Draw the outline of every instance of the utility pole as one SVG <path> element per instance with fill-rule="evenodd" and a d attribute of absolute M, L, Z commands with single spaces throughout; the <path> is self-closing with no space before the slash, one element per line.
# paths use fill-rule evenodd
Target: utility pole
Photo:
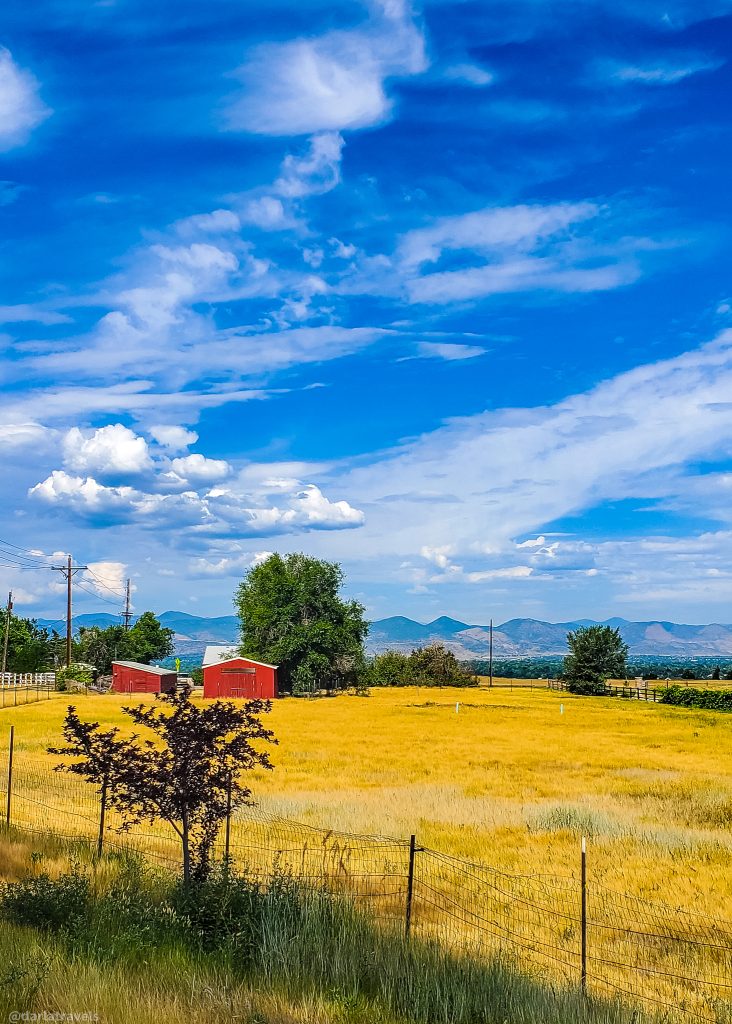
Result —
<path fill-rule="evenodd" d="M 72 578 L 75 573 L 81 570 L 89 568 L 85 565 L 73 565 L 71 555 L 68 555 L 66 566 L 51 567 L 53 571 L 57 571 L 61 572 L 67 583 L 67 624 L 66 647 L 66 666 L 68 667 L 71 663 L 72 627 Z"/>
<path fill-rule="evenodd" d="M 13 605 L 12 596 L 12 591 L 9 592 L 6 614 L 5 632 L 4 639 L 2 662 L 2 672 L 4 673 L 7 668 L 7 661 L 10 625 Z"/>
<path fill-rule="evenodd" d="M 130 605 L 130 579 L 128 578 L 126 582 L 126 589 L 125 610 L 123 614 L 125 631 L 129 630 L 130 622 L 132 615 Z"/>
<path fill-rule="evenodd" d="M 492 689 L 493 683 L 493 621 L 491 617 L 489 631 L 490 629 L 489 642 L 489 685 Z"/>

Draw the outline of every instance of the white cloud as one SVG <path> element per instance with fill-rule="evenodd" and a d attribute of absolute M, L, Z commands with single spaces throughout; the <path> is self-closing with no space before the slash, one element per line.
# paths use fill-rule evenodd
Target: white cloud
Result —
<path fill-rule="evenodd" d="M 174 451 L 183 451 L 198 440 L 198 434 L 181 426 L 164 424 L 149 426 L 148 432 L 158 444 L 167 449 Z"/>
<path fill-rule="evenodd" d="M 195 233 L 212 234 L 225 234 L 238 231 L 241 226 L 240 218 L 231 209 L 217 209 L 209 213 L 193 215 L 177 222 L 174 226 L 182 236 Z"/>
<path fill-rule="evenodd" d="M 508 569 L 518 562 L 535 573 L 548 567 L 594 569 L 594 553 L 580 543 L 535 533 L 549 524 L 612 500 L 636 498 L 645 502 L 689 493 L 695 516 L 706 514 L 724 515 L 729 491 L 722 482 L 701 481 L 698 488 L 685 466 L 703 458 L 732 458 L 732 329 L 702 347 L 671 359 L 639 367 L 551 406 L 497 411 L 452 420 L 441 428 L 397 448 L 368 467 L 355 468 L 342 480 L 347 492 L 368 514 L 368 528 L 359 537 L 360 557 L 401 558 L 412 551 L 450 549 L 465 565 L 466 574 Z M 421 498 L 426 492 L 457 495 L 454 511 L 446 516 L 444 506 Z M 528 535 L 530 540 L 517 547 L 513 539 Z"/>
<path fill-rule="evenodd" d="M 36 422 L 28 422 L 24 423 L 16 423 L 0 424 L 0 448 L 6 449 L 16 449 L 20 450 L 31 447 L 37 450 L 41 446 L 45 445 L 53 435 L 53 431 Z"/>
<path fill-rule="evenodd" d="M 22 69 L 15 63 L 11 54 L 7 49 L 0 47 L 0 151 L 8 150 L 25 143 L 33 130 L 47 118 L 51 112 L 39 98 L 39 83 L 29 71 Z"/>
<path fill-rule="evenodd" d="M 640 274 L 637 254 L 676 243 L 660 243 L 624 235 L 614 242 L 603 241 L 608 211 L 592 202 L 565 202 L 556 204 L 492 208 L 440 219 L 430 226 L 413 230 L 403 236 L 396 251 L 396 267 L 380 271 L 377 278 L 393 289 L 395 277 L 400 276 L 409 300 L 416 303 L 444 304 L 524 291 L 584 292 L 612 289 L 634 282 Z M 466 254 L 472 265 L 429 272 L 424 268 L 438 263 L 453 251 Z"/>
<path fill-rule="evenodd" d="M 492 84 L 494 80 L 493 74 L 481 66 L 467 62 L 447 66 L 443 72 L 443 77 L 448 80 L 459 82 L 473 87 L 482 88 Z"/>
<path fill-rule="evenodd" d="M 191 573 L 198 576 L 223 577 L 237 575 L 261 563 L 271 556 L 273 552 L 264 550 L 253 553 L 249 552 L 231 556 L 225 556 L 215 559 L 199 557 L 191 560 L 188 567 Z"/>
<path fill-rule="evenodd" d="M 424 342 L 420 342 L 418 346 L 419 355 L 429 358 L 438 358 L 447 361 L 460 361 L 477 357 L 486 354 L 487 350 L 479 346 L 456 343 Z"/>
<path fill-rule="evenodd" d="M 0 306 L 0 323 L 12 323 L 35 322 L 46 326 L 67 323 L 71 323 L 71 318 L 64 314 L 29 304 L 17 304 L 13 305 Z"/>
<path fill-rule="evenodd" d="M 715 70 L 722 66 L 722 61 L 690 57 L 682 63 L 661 63 L 642 65 L 611 65 L 605 69 L 605 76 L 618 83 L 635 83 L 645 85 L 670 85 L 675 84 L 691 76 L 702 72 Z"/>
<path fill-rule="evenodd" d="M 87 568 L 83 570 L 81 575 L 86 585 L 90 585 L 100 596 L 108 600 L 118 597 L 122 601 L 125 594 L 126 582 L 128 573 L 126 564 L 118 561 L 99 561 L 95 562 L 89 562 Z M 131 594 L 136 590 L 135 584 L 131 582 L 130 587 Z"/>
<path fill-rule="evenodd" d="M 384 122 L 390 115 L 391 105 L 384 84 L 389 77 L 419 74 L 426 66 L 423 38 L 403 5 L 375 3 L 370 21 L 352 31 L 334 31 L 316 38 L 302 38 L 279 43 L 265 43 L 254 49 L 235 74 L 242 86 L 241 94 L 228 107 L 225 124 L 231 129 L 270 135 L 292 135 L 360 128 Z"/>
<path fill-rule="evenodd" d="M 291 199 L 295 199 L 310 195 L 323 194 L 333 189 L 340 181 L 341 158 L 344 142 L 340 133 L 331 131 L 314 134 L 309 141 L 307 151 L 299 156 L 288 154 L 283 161 L 279 175 L 273 186 L 273 190 L 281 196 Z"/>
<path fill-rule="evenodd" d="M 64 465 L 75 472 L 105 477 L 134 476 L 146 472 L 152 468 L 152 462 L 145 439 L 120 423 L 101 427 L 86 437 L 78 427 L 71 428 L 66 434 L 63 440 Z"/>
<path fill-rule="evenodd" d="M 176 458 L 172 461 L 172 470 L 185 481 L 191 483 L 211 483 L 218 482 L 226 478 L 231 472 L 231 466 L 224 460 L 219 460 L 208 458 L 195 452 L 184 457 Z"/>

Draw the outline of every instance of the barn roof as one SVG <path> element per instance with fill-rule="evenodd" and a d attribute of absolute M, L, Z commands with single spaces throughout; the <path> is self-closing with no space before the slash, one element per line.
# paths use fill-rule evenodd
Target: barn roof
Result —
<path fill-rule="evenodd" d="M 141 671 L 154 675 L 161 676 L 176 674 L 175 669 L 168 669 L 141 663 L 122 661 L 113 661 L 112 665 L 135 669 Z"/>
<path fill-rule="evenodd" d="M 236 647 L 235 643 L 225 645 L 206 645 L 203 657 L 202 667 L 207 667 L 225 660 L 229 660 Z"/>
<path fill-rule="evenodd" d="M 214 663 L 216 665 L 223 665 L 238 661 L 245 661 L 252 664 L 273 669 L 278 669 L 279 666 L 267 663 L 264 663 L 243 655 L 237 655 L 237 656 L 219 661 Z M 203 667 L 214 667 L 211 665 L 206 665 Z"/>

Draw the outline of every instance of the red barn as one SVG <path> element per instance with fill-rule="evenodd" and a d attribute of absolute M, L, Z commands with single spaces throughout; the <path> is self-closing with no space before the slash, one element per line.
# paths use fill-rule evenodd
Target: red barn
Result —
<path fill-rule="evenodd" d="M 112 665 L 112 691 L 119 693 L 147 693 L 170 692 L 175 689 L 177 680 L 177 672 L 145 664 L 132 662 L 114 661 Z"/>
<path fill-rule="evenodd" d="M 277 674 L 277 666 L 267 664 L 242 657 L 235 657 L 204 666 L 203 671 L 204 698 L 212 698 L 226 697 L 248 699 L 270 699 L 278 697 Z"/>

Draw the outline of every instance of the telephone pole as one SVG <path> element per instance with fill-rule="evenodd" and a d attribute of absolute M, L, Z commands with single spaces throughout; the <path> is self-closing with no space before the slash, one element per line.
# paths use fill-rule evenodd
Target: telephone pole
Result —
<path fill-rule="evenodd" d="M 130 603 L 130 588 L 131 582 L 129 577 L 126 582 L 126 589 L 125 610 L 123 614 L 125 631 L 129 630 L 130 622 L 132 615 Z"/>
<path fill-rule="evenodd" d="M 10 625 L 13 605 L 12 596 L 12 591 L 9 592 L 6 614 L 5 633 L 4 638 L 2 662 L 2 672 L 5 673 L 7 666 L 7 662 L 9 635 Z"/>
<path fill-rule="evenodd" d="M 66 566 L 51 566 L 52 570 L 61 572 L 67 583 L 67 623 L 66 646 L 66 666 L 68 667 L 71 663 L 72 627 L 72 578 L 76 572 L 89 568 L 85 565 L 73 565 L 71 555 L 68 555 Z"/>

